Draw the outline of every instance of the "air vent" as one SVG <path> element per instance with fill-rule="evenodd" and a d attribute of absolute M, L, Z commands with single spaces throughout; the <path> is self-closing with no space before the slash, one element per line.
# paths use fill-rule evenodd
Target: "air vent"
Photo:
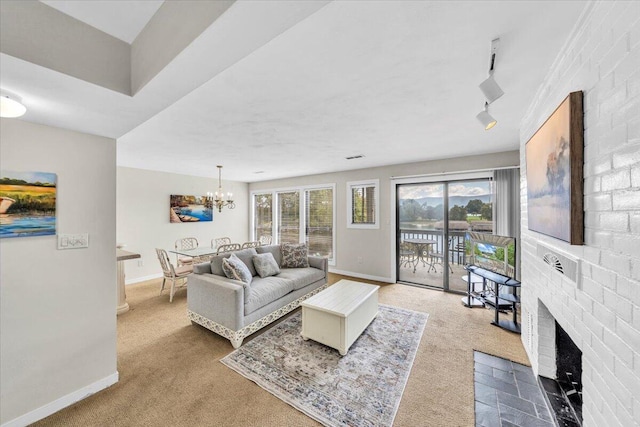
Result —
<path fill-rule="evenodd" d="M 537 256 L 541 259 L 551 268 L 558 273 L 561 274 L 574 283 L 581 289 L 579 278 L 580 278 L 579 269 L 579 260 L 576 258 L 567 254 L 562 253 L 538 242 L 537 249 Z"/>
<path fill-rule="evenodd" d="M 350 160 L 364 158 L 365 156 L 361 154 L 357 155 L 351 156 L 349 156 L 344 159 Z"/>
<path fill-rule="evenodd" d="M 558 257 L 551 253 L 545 253 L 543 257 L 543 260 L 557 271 L 563 274 L 564 274 L 563 268 L 562 264 L 558 258 Z"/>

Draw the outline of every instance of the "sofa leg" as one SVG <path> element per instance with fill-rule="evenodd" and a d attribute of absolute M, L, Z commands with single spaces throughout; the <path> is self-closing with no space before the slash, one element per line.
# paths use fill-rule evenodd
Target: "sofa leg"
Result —
<path fill-rule="evenodd" d="M 242 344 L 243 340 L 243 338 L 238 338 L 240 339 L 231 339 L 230 341 L 234 349 L 238 349 Z"/>

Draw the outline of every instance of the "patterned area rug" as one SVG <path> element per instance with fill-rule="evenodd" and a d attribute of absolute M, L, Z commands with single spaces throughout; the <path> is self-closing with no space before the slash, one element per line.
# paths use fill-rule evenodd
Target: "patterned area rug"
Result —
<path fill-rule="evenodd" d="M 301 337 L 301 313 L 297 313 L 244 345 L 221 360 L 224 364 L 257 384 L 274 395 L 326 426 L 391 426 L 398 408 L 428 316 L 427 314 L 379 304 L 379 314 L 342 358 L 336 350 L 310 340 L 304 341 Z"/>

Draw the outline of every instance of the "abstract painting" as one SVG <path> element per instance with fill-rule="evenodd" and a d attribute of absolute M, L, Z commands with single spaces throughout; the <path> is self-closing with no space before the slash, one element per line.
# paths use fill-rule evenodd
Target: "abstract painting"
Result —
<path fill-rule="evenodd" d="M 1 170 L 0 175 L 0 238 L 54 235 L 56 234 L 56 174 L 43 172 L 22 172 Z"/>
<path fill-rule="evenodd" d="M 568 242 L 573 245 L 583 245 L 584 224 L 583 218 L 583 92 L 573 92 L 567 97 L 526 144 L 526 162 L 528 213 L 528 229 Z"/>
<path fill-rule="evenodd" d="M 203 196 L 179 195 L 170 195 L 170 222 L 174 223 L 197 222 L 212 221 L 213 217 L 212 201 Z"/>

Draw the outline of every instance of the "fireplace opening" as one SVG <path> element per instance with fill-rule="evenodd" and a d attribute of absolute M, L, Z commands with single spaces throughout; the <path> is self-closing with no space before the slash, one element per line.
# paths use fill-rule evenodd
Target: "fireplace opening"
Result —
<path fill-rule="evenodd" d="M 569 401 L 580 422 L 582 422 L 582 353 L 569 336 L 556 321 L 556 354 L 557 380 Z"/>
<path fill-rule="evenodd" d="M 546 393 L 549 405 L 559 426 L 582 426 L 582 353 L 570 337 L 559 324 L 555 321 L 556 372 L 556 379 L 540 377 L 540 381 Z"/>

